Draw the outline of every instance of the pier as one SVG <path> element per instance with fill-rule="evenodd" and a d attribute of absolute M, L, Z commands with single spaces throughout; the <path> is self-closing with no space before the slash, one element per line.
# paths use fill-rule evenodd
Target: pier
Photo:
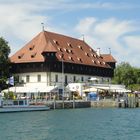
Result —
<path fill-rule="evenodd" d="M 131 93 L 129 94 L 124 98 L 125 99 L 118 102 L 118 107 L 121 108 L 134 108 L 139 107 L 140 104 L 138 95 L 137 94 L 133 94 Z"/>

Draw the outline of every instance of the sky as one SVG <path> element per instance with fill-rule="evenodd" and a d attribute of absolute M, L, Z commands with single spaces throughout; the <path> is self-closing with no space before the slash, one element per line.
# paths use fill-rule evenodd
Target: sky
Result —
<path fill-rule="evenodd" d="M 109 52 L 111 49 L 111 53 L 117 61 L 118 65 L 122 62 L 129 62 L 133 66 L 140 67 L 140 4 L 140 0 L 0 0 L 0 36 L 9 42 L 9 46 L 11 47 L 11 52 L 10 56 L 30 41 L 34 37 L 42 31 L 42 23 L 44 23 L 45 30 L 62 34 L 76 38 L 80 39 L 84 36 L 85 42 L 91 46 L 95 51 L 99 47 L 102 54 L 110 53 Z"/>

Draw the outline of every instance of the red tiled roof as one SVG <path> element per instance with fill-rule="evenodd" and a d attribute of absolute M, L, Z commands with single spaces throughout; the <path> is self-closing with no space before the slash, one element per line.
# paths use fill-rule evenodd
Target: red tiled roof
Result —
<path fill-rule="evenodd" d="M 110 54 L 104 54 L 100 55 L 102 56 L 105 62 L 112 62 L 116 63 L 117 62 L 114 57 Z"/>
<path fill-rule="evenodd" d="M 95 66 L 102 67 L 110 68 L 110 66 L 104 62 L 107 62 L 102 58 L 104 57 L 99 57 L 95 51 L 87 44 L 84 41 L 70 37 L 54 33 L 46 31 L 44 31 L 40 33 L 27 44 L 13 55 L 10 59 L 12 63 L 20 63 L 39 62 L 44 62 L 45 60 L 42 54 L 44 52 L 56 52 L 56 56 L 58 61 L 62 61 L 62 55 L 63 57 L 64 62 L 74 63 L 79 64 Z"/>

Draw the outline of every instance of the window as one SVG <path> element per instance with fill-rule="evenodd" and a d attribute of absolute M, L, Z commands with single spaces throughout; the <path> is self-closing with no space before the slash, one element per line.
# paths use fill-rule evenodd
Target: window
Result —
<path fill-rule="evenodd" d="M 76 80 L 76 76 L 74 76 L 73 79 L 74 83 Z"/>
<path fill-rule="evenodd" d="M 55 82 L 58 82 L 58 75 L 55 75 Z"/>
<path fill-rule="evenodd" d="M 30 82 L 30 75 L 26 75 L 26 82 Z"/>
<path fill-rule="evenodd" d="M 65 84 L 69 83 L 68 82 L 67 79 L 67 75 L 65 75 Z"/>
<path fill-rule="evenodd" d="M 41 75 L 37 75 L 37 81 L 40 82 L 41 82 Z"/>
<path fill-rule="evenodd" d="M 84 77 L 81 77 L 81 82 L 85 81 L 84 80 Z"/>

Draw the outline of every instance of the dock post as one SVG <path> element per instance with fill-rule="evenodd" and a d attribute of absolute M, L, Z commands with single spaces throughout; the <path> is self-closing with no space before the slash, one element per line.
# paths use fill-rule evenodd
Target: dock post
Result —
<path fill-rule="evenodd" d="M 54 102 L 54 109 L 56 109 L 56 105 L 55 96 L 55 94 L 53 98 Z"/>
<path fill-rule="evenodd" d="M 129 92 L 128 97 L 128 106 L 130 109 L 131 105 L 131 94 Z"/>
<path fill-rule="evenodd" d="M 3 101 L 1 93 L 0 96 L 0 107 L 3 107 Z"/>
<path fill-rule="evenodd" d="M 62 105 L 63 109 L 65 108 L 64 103 L 64 96 L 63 99 Z"/>
<path fill-rule="evenodd" d="M 136 107 L 139 107 L 139 99 L 137 93 L 135 96 Z"/>
<path fill-rule="evenodd" d="M 74 95 L 73 96 L 73 108 L 75 108 L 75 104 Z"/>

